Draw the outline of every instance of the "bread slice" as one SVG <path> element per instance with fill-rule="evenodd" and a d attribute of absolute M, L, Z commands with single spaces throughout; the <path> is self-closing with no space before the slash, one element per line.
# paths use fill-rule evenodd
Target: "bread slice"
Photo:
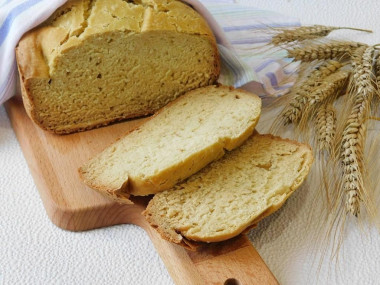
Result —
<path fill-rule="evenodd" d="M 261 108 L 261 99 L 255 95 L 244 91 L 222 86 L 209 86 L 191 91 L 165 107 L 144 124 L 116 142 L 83 166 L 79 171 L 82 178 L 87 185 L 119 200 L 127 198 L 131 195 L 144 195 L 153 194 L 168 189 L 198 171 L 209 163 L 223 156 L 226 149 L 231 150 L 239 146 L 252 134 L 259 119 Z"/>
<path fill-rule="evenodd" d="M 111 0 L 70 0 L 60 8 L 45 22 L 22 38 L 16 50 L 23 98 L 27 113 L 38 126 L 55 133 L 62 134 L 89 129 L 108 124 L 114 121 L 151 114 L 179 96 L 190 90 L 215 83 L 219 75 L 220 69 L 219 57 L 214 37 L 205 20 L 189 6 L 180 1 L 168 0 L 141 0 L 137 1 Z"/>
<path fill-rule="evenodd" d="M 219 242 L 238 235 L 248 228 L 256 225 L 261 219 L 279 209 L 296 188 L 301 185 L 308 173 L 313 160 L 312 153 L 310 147 L 296 142 L 269 135 L 260 135 L 256 134 L 250 138 L 239 148 L 227 154 L 221 159 L 209 165 L 183 183 L 178 184 L 174 188 L 155 195 L 148 205 L 144 215 L 151 225 L 159 231 L 163 238 L 186 247 L 194 241 L 199 242 Z"/>

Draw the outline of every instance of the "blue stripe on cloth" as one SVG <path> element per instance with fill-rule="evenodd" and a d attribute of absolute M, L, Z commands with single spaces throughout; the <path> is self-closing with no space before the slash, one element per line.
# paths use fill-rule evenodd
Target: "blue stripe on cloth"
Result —
<path fill-rule="evenodd" d="M 274 88 L 278 86 L 278 82 L 276 76 L 273 72 L 267 72 L 266 75 L 269 79 L 271 83 L 271 84 Z"/>
<path fill-rule="evenodd" d="M 290 84 L 278 85 L 278 83 L 276 75 L 272 72 L 270 72 L 266 73 L 266 75 L 269 79 L 271 83 L 272 88 L 275 90 L 284 90 L 289 88 L 293 86 L 293 84 Z"/>
<path fill-rule="evenodd" d="M 256 72 L 260 72 L 262 70 L 270 64 L 274 62 L 276 62 L 276 60 L 271 59 L 267 59 L 269 60 L 266 60 L 259 65 L 255 70 Z"/>
<path fill-rule="evenodd" d="M 27 9 L 41 2 L 41 0 L 31 0 L 23 3 L 19 5 L 12 9 L 12 11 L 10 12 L 0 28 L 0 47 L 1 47 L 5 40 L 15 19 L 16 19 L 18 15 L 25 11 Z"/>

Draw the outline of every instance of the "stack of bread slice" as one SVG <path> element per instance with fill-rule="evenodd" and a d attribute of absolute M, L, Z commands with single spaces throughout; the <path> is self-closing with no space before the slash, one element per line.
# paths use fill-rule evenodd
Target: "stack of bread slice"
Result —
<path fill-rule="evenodd" d="M 238 147 L 252 134 L 260 116 L 261 102 L 258 97 L 247 92 L 220 86 L 210 86 L 196 89 L 179 98 L 159 111 L 144 124 L 116 142 L 90 161 L 79 170 L 84 182 L 91 187 L 116 198 L 128 198 L 130 194 L 135 195 L 150 195 L 168 189 L 201 169 L 211 162 L 222 157 L 226 151 L 230 151 Z"/>
<path fill-rule="evenodd" d="M 159 231 L 163 238 L 191 249 L 197 242 L 218 242 L 231 238 L 256 225 L 260 220 L 278 209 L 304 180 L 308 173 L 313 159 L 310 147 L 296 142 L 269 135 L 261 135 L 254 131 L 261 112 L 261 100 L 255 95 L 245 91 L 219 85 L 201 88 L 191 91 L 163 108 L 145 123 L 111 145 L 79 169 L 80 175 L 86 184 L 92 188 L 119 201 L 128 203 L 130 195 L 141 196 L 155 194 L 144 213 L 150 224 Z"/>

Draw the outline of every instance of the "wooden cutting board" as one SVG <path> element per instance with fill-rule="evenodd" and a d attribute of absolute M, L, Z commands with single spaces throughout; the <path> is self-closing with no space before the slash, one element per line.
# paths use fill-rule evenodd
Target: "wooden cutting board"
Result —
<path fill-rule="evenodd" d="M 167 268 L 169 273 L 176 284 L 242 284 L 246 285 L 259 284 L 279 284 L 245 235 L 240 236 L 225 242 L 207 245 L 196 252 L 190 252 L 179 246 L 170 243 L 162 239 L 157 232 L 148 225 L 141 213 L 147 204 L 147 199 L 136 199 L 135 205 L 125 205 L 116 203 L 87 187 L 80 181 L 77 170 L 84 162 L 131 129 L 142 123 L 145 119 L 133 120 L 85 132 L 62 136 L 54 135 L 40 129 L 32 122 L 26 114 L 20 97 L 16 97 L 6 103 L 6 108 L 15 132 L 24 154 L 48 215 L 54 224 L 61 228 L 72 231 L 80 231 L 120 224 L 135 224 L 145 229 Z"/>

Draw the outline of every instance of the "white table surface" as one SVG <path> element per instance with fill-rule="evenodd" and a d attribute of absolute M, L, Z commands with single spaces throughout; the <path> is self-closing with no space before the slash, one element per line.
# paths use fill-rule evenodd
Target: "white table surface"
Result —
<path fill-rule="evenodd" d="M 62 230 L 53 225 L 47 216 L 21 150 L 3 107 L 0 107 L 0 274 L 0 284 L 169 284 L 173 283 L 164 266 L 145 232 L 136 226 L 122 225 L 85 232 L 75 233 Z M 315 245 L 316 223 L 321 219 L 317 209 L 320 199 L 313 200 L 313 187 L 305 185 L 295 193 L 281 210 L 266 219 L 254 230 L 250 232 L 250 239 L 281 284 L 380 284 L 380 233 L 371 227 L 363 235 L 352 222 L 348 224 L 339 263 L 326 258 L 322 262 L 321 270 L 317 271 L 318 263 L 318 254 L 323 249 Z M 380 2 L 375 0 L 367 1 L 352 1 L 336 0 L 332 1 L 284 0 L 269 1 L 251 0 L 237 2 L 275 11 L 298 17 L 305 24 L 323 24 L 371 28 L 377 32 L 368 35 L 355 32 L 346 33 L 347 37 L 372 44 L 380 42 Z"/>

